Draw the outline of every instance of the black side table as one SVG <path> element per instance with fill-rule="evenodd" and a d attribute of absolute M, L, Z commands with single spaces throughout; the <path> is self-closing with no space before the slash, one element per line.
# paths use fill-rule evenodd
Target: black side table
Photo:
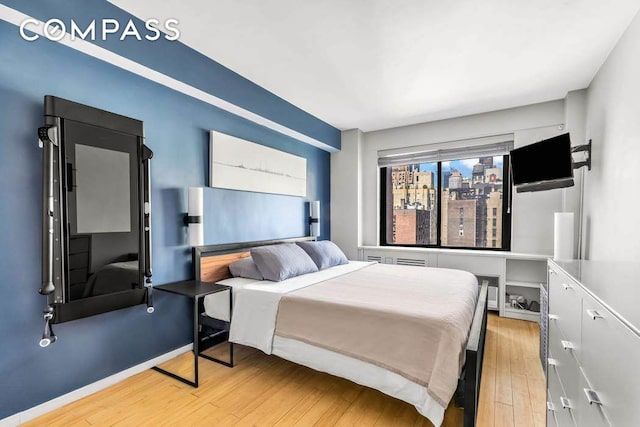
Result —
<path fill-rule="evenodd" d="M 231 317 L 232 309 L 232 287 L 213 283 L 193 280 L 176 282 L 154 287 L 154 289 L 168 292 L 189 297 L 193 299 L 193 346 L 195 381 L 191 381 L 156 366 L 152 368 L 157 371 L 189 385 L 197 388 L 199 383 L 198 368 L 198 358 L 201 357 L 229 367 L 233 367 L 233 343 L 229 342 L 229 352 L 230 358 L 229 362 L 222 360 L 200 353 L 199 345 L 200 343 L 200 319 L 206 317 L 204 314 L 200 313 L 199 306 L 200 298 L 207 295 L 225 291 L 229 291 L 229 314 Z M 209 323 L 213 323 L 221 330 L 219 334 L 224 333 L 228 333 L 230 329 L 230 321 L 226 321 L 215 319 L 210 319 Z"/>

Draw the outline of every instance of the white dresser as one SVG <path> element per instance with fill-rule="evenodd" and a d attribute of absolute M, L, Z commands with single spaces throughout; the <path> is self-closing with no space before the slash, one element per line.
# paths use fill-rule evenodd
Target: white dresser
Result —
<path fill-rule="evenodd" d="M 547 380 L 547 426 L 576 426 L 580 427 L 599 426 L 616 426 L 625 427 L 640 426 L 640 263 L 611 263 L 583 260 L 567 262 L 550 261 L 548 271 L 549 305 Z"/>

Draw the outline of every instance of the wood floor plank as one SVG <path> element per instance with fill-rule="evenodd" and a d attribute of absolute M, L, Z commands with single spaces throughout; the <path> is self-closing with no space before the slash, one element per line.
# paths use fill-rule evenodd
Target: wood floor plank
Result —
<path fill-rule="evenodd" d="M 319 402 L 323 394 L 322 390 L 315 389 L 311 389 L 304 394 L 300 400 L 281 417 L 278 420 L 274 425 L 277 426 L 291 426 L 297 424 L 311 409 L 315 405 Z"/>
<path fill-rule="evenodd" d="M 335 426 L 338 421 L 351 405 L 353 403 L 344 399 L 333 396 L 325 396 L 325 398 L 320 400 L 295 426 L 305 426 L 312 425 L 318 427 L 325 427 Z"/>
<path fill-rule="evenodd" d="M 235 426 L 239 421 L 239 419 L 226 411 L 207 402 L 206 404 L 201 406 L 187 418 L 183 418 L 179 425 L 190 426 L 213 426 L 220 427 Z M 162 421 L 159 426 L 163 427 L 172 427 L 176 425 L 176 419 Z"/>
<path fill-rule="evenodd" d="M 500 324 L 497 316 L 491 314 L 488 318 L 486 335 L 485 352 L 481 382 L 479 401 L 477 425 L 482 426 L 486 426 L 493 427 L 495 418 L 495 399 L 496 387 L 497 365 L 497 354 L 498 336 Z"/>
<path fill-rule="evenodd" d="M 379 417 L 382 409 L 381 405 L 384 399 L 384 395 L 378 391 L 368 388 L 363 391 L 353 403 L 349 407 L 338 420 L 335 425 L 339 427 L 345 426 L 362 425 L 375 425 L 375 423 Z"/>
<path fill-rule="evenodd" d="M 546 380 L 541 370 L 540 375 L 534 377 L 530 376 L 527 376 L 528 385 L 533 413 L 535 427 L 541 427 L 546 425 Z"/>
<path fill-rule="evenodd" d="M 529 391 L 528 381 L 526 375 L 512 375 L 513 401 L 513 416 L 517 426 L 528 427 L 534 427 L 534 422 L 533 413 Z"/>
<path fill-rule="evenodd" d="M 303 382 L 296 381 L 295 377 L 302 378 L 307 374 L 307 369 L 300 368 L 295 370 L 287 381 L 283 383 L 281 387 L 275 388 L 265 401 L 252 410 L 244 417 L 239 422 L 238 426 L 270 426 L 274 425 L 290 411 L 297 406 L 304 397 L 316 391 L 312 386 L 308 386 Z"/>
<path fill-rule="evenodd" d="M 477 424 L 480 426 L 493 426 L 495 422 L 495 392 L 496 370 L 495 366 L 485 365 L 483 368 L 480 391 Z"/>
<path fill-rule="evenodd" d="M 203 359 L 199 361 L 201 386 L 195 389 L 151 370 L 133 376 L 113 386 L 28 422 L 27 426 L 137 426 L 145 427 L 214 425 L 223 427 L 244 425 L 311 426 L 357 425 L 362 426 L 433 426 L 413 406 L 347 380 L 309 369 L 247 347 L 236 346 L 236 367 L 229 368 Z M 534 323 L 502 318 L 490 313 L 488 321 L 477 425 L 481 427 L 530 425 L 544 427 L 546 413 L 546 384 L 538 356 L 538 327 Z M 187 352 L 163 365 L 169 369 L 189 375 L 193 369 L 193 355 Z M 443 427 L 457 427 L 462 425 L 463 411 L 451 403 L 445 413 Z M 223 358 L 226 354 L 226 345 L 207 351 Z"/>
<path fill-rule="evenodd" d="M 506 405 L 500 402 L 496 402 L 495 407 L 495 427 L 514 427 L 514 420 L 513 407 L 510 405 Z"/>
<path fill-rule="evenodd" d="M 509 329 L 510 369 L 511 375 L 525 375 L 526 371 L 524 357 L 527 352 L 523 345 L 521 337 L 527 333 L 527 329 L 523 327 L 520 322 L 509 324 Z"/>
<path fill-rule="evenodd" d="M 406 403 L 399 400 L 390 400 L 388 398 L 386 404 L 379 416 L 374 425 L 380 427 L 401 427 L 411 425 L 414 423 L 418 415 L 414 407 Z"/>
<path fill-rule="evenodd" d="M 272 393 L 298 372 L 296 365 L 282 364 L 277 364 L 272 369 L 262 371 L 258 375 L 243 383 L 241 393 L 235 392 L 227 394 L 213 403 L 218 406 L 225 408 L 231 413 L 241 419 L 260 406 L 263 402 L 267 400 Z"/>
<path fill-rule="evenodd" d="M 511 372 L 510 353 L 510 342 L 511 336 L 509 330 L 511 319 L 499 318 L 498 320 L 499 326 L 497 335 L 498 339 L 496 373 L 496 386 L 495 397 L 496 401 L 508 405 L 512 404 Z"/>
<path fill-rule="evenodd" d="M 484 352 L 483 366 L 491 366 L 495 367 L 497 363 L 497 339 L 499 324 L 497 320 L 497 317 L 493 315 L 489 315 L 487 323 L 487 329 L 485 337 L 485 347 Z"/>

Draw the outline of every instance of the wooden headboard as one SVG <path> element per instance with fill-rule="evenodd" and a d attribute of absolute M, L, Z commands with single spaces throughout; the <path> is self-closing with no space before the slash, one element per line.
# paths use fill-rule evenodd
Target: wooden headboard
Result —
<path fill-rule="evenodd" d="M 250 255 L 249 249 L 262 246 L 286 243 L 292 243 L 304 241 L 315 241 L 316 237 L 304 237 L 237 243 L 194 247 L 192 253 L 194 273 L 194 279 L 209 282 L 216 282 L 231 277 L 228 266 L 232 262 Z"/>

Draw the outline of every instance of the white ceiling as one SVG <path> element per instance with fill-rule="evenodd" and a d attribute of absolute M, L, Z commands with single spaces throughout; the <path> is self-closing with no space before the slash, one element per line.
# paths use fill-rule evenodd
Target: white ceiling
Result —
<path fill-rule="evenodd" d="M 587 87 L 601 65 L 640 8 L 639 0 L 533 0 L 525 1 L 503 0 L 306 0 L 110 0 L 116 5 L 141 18 L 178 19 L 182 42 L 319 118 L 341 129 L 359 128 L 368 131 L 500 109 L 563 98 L 568 91 Z"/>

